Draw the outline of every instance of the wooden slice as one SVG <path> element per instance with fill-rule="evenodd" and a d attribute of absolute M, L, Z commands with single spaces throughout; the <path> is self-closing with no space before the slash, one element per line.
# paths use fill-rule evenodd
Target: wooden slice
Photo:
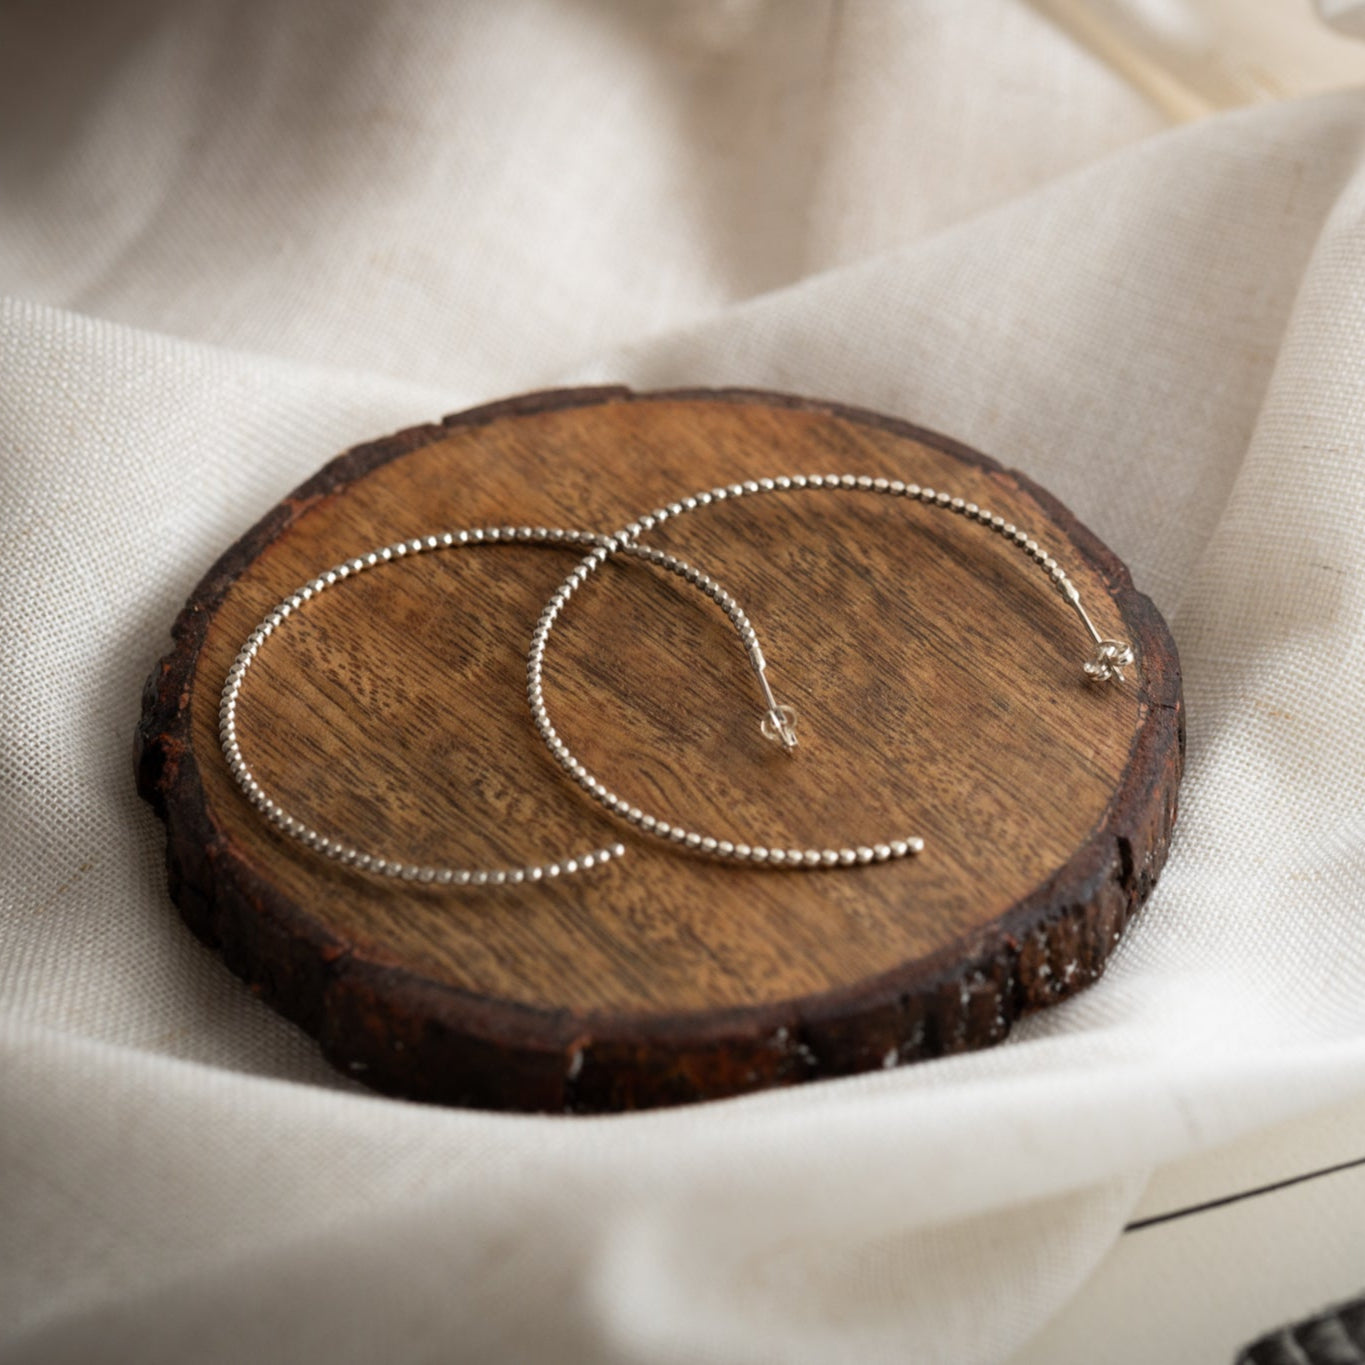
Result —
<path fill-rule="evenodd" d="M 1167 626 L 1115 556 L 1043 489 L 954 442 L 866 412 L 771 394 L 732 391 L 635 394 L 616 388 L 533 394 L 401 433 L 338 457 L 226 552 L 193 594 L 146 692 L 137 755 L 139 788 L 167 823 L 169 887 L 187 922 L 252 988 L 317 1038 L 335 1065 L 383 1092 L 437 1102 L 544 1111 L 616 1110 L 711 1098 L 912 1061 L 999 1042 L 1022 1013 L 1067 997 L 1094 980 L 1166 858 L 1184 752 L 1180 674 Z M 607 817 L 558 768 L 528 722 L 524 651 L 541 607 L 576 562 L 575 552 L 502 545 L 424 554 L 348 581 L 323 595 L 263 649 L 242 692 L 238 725 L 246 757 L 283 806 L 326 833 L 403 861 L 498 866 L 549 860 L 621 838 L 628 856 L 588 874 L 530 886 L 444 890 L 378 879 L 328 861 L 268 827 L 235 787 L 217 745 L 216 716 L 225 673 L 248 633 L 281 597 L 340 560 L 407 536 L 504 523 L 614 530 L 649 509 L 713 485 L 801 472 L 894 477 L 959 493 L 1027 527 L 1072 576 L 1102 633 L 1132 641 L 1140 660 L 1124 685 L 1085 683 L 1089 641 L 1067 604 L 1020 552 L 963 517 L 908 501 L 824 490 L 722 503 L 669 523 L 647 538 L 709 571 L 739 598 L 761 633 L 776 693 L 799 709 L 801 745 L 792 758 L 760 736 L 758 693 L 729 622 L 706 598 L 654 567 L 613 560 L 578 592 L 549 644 L 545 688 L 560 731 L 586 764 L 628 799 L 664 817 L 756 845 L 847 845 L 923 836 L 918 859 L 814 873 L 737 868 L 666 848 Z"/>

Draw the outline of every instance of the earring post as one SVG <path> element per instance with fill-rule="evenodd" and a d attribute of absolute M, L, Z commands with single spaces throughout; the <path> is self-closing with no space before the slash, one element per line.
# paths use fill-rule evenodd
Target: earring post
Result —
<path fill-rule="evenodd" d="M 760 727 L 764 737 L 781 744 L 789 756 L 798 744 L 795 728 L 797 713 L 793 707 L 778 702 L 772 691 L 764 670 L 760 667 L 757 671 L 758 681 L 768 708 Z"/>

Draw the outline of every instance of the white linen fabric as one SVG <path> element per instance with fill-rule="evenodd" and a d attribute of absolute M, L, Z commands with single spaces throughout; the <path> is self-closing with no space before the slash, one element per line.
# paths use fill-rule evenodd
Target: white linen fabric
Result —
<path fill-rule="evenodd" d="M 1005 1360 L 1075 1293 L 1115 1239 L 1153 1166 L 1365 1088 L 1365 94 L 1344 93 L 1235 113 L 1177 129 L 1058 29 L 1013 0 L 793 5 L 161 3 L 13 7 L 0 23 L 0 510 L 0 1350 L 5 1360 L 225 1361 L 990 1362 Z M 591 381 L 760 385 L 875 407 L 958 436 L 1047 484 L 1120 553 L 1171 620 L 1185 668 L 1190 760 L 1169 868 L 1099 985 L 982 1054 L 682 1111 L 577 1121 L 441 1110 L 375 1098 L 332 1073 L 309 1041 L 255 1000 L 181 925 L 163 889 L 160 828 L 132 791 L 130 743 L 141 687 L 181 601 L 220 550 L 326 458 L 352 442 L 522 388 Z"/>

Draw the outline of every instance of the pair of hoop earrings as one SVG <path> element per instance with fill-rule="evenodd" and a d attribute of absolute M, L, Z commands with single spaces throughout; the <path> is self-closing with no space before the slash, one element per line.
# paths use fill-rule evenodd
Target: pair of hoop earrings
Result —
<path fill-rule="evenodd" d="M 472 528 L 396 542 L 345 561 L 315 577 L 277 604 L 250 634 L 230 668 L 220 696 L 219 738 L 230 773 L 252 806 L 275 828 L 320 854 L 363 872 L 425 884 L 475 886 L 531 883 L 587 871 L 623 856 L 627 849 L 619 842 L 555 861 L 508 868 L 470 868 L 415 864 L 366 852 L 315 829 L 285 810 L 261 785 L 243 755 L 237 731 L 237 706 L 247 674 L 265 642 L 321 593 L 359 574 L 409 557 L 452 548 L 504 544 L 587 549 L 587 553 L 546 604 L 534 628 L 527 658 L 527 694 L 534 726 L 560 767 L 589 795 L 613 815 L 640 832 L 705 857 L 750 867 L 810 870 L 857 866 L 912 857 L 923 850 L 923 839 L 898 832 L 875 843 L 841 848 L 792 848 L 780 842 L 758 845 L 698 831 L 643 811 L 609 788 L 575 756 L 554 725 L 543 692 L 544 659 L 554 626 L 572 597 L 608 559 L 622 555 L 672 572 L 718 605 L 729 619 L 746 654 L 762 700 L 761 730 L 765 738 L 791 753 L 797 745 L 795 709 L 777 700 L 766 677 L 766 662 L 755 630 L 736 599 L 716 580 L 679 557 L 640 543 L 639 537 L 670 520 L 717 503 L 758 495 L 808 490 L 852 491 L 905 499 L 948 511 L 999 535 L 1030 559 L 1074 610 L 1091 640 L 1093 652 L 1081 667 L 1090 682 L 1122 681 L 1135 656 L 1129 643 L 1102 637 L 1084 607 L 1078 589 L 1055 559 L 1021 528 L 971 501 L 913 483 L 846 474 L 764 478 L 703 491 L 645 514 L 614 534 L 529 526 Z"/>

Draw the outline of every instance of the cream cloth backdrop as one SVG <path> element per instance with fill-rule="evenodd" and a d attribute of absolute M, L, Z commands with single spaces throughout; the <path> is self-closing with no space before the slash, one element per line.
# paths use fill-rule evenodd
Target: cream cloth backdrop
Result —
<path fill-rule="evenodd" d="M 633 5 L 60 4 L 8 11 L 0 58 L 0 472 L 0 1002 L 0 1327 L 4 1360 L 256 1361 L 991 1362 L 1004 1360 L 1075 1293 L 1114 1241 L 1153 1166 L 1365 1087 L 1365 170 L 1365 94 L 1327 95 L 1162 131 L 1161 115 L 1032 10 L 1016 3 Z M 1121 553 L 1170 618 L 1184 659 L 1190 763 L 1170 866 L 1098 986 L 984 1054 L 685 1111 L 578 1121 L 435 1110 L 377 1099 L 333 1075 L 306 1039 L 254 1000 L 182 927 L 163 888 L 160 828 L 132 794 L 130 743 L 140 688 L 182 599 L 222 548 L 332 453 L 354 441 L 528 386 L 593 381 L 762 385 L 869 405 L 954 434 L 1045 482 Z"/>

